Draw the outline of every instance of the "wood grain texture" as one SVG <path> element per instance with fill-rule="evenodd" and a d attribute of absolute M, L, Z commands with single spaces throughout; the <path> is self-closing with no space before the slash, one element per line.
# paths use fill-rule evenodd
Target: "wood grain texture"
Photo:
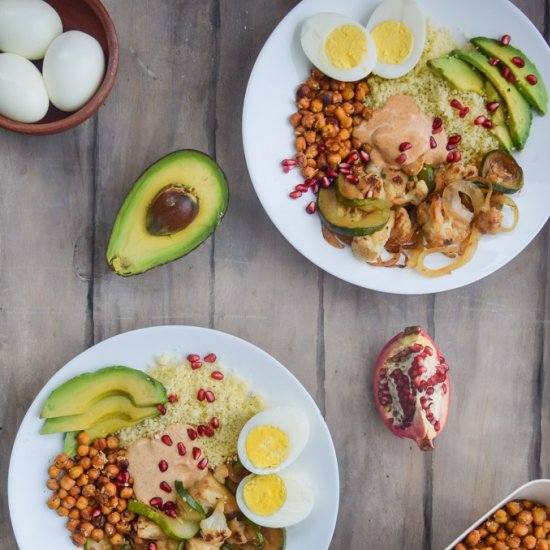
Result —
<path fill-rule="evenodd" d="M 44 139 L 1 133 L 0 281 L 0 550 L 16 548 L 9 520 L 6 489 L 9 452 L 23 414 L 47 379 L 70 358 L 94 343 L 125 330 L 160 324 L 189 324 L 220 329 L 254 342 L 285 364 L 311 392 L 328 421 L 338 452 L 342 488 L 339 520 L 330 550 L 441 550 L 473 520 L 518 485 L 536 477 L 550 477 L 550 403 L 545 397 L 550 389 L 550 229 L 548 225 L 522 254 L 491 277 L 462 289 L 433 296 L 391 296 L 357 288 L 320 271 L 295 251 L 276 230 L 256 199 L 245 165 L 241 137 L 241 111 L 248 75 L 266 38 L 297 0 L 202 0 L 105 0 L 118 30 L 121 47 L 120 72 L 114 91 L 98 115 L 77 130 Z M 135 278 L 121 279 L 107 269 L 103 257 L 108 234 L 118 208 L 130 187 L 147 165 L 170 151 L 188 146 L 213 154 L 225 169 L 231 187 L 230 209 L 215 236 L 186 258 Z M 449 424 L 434 453 L 423 454 L 407 441 L 396 440 L 381 423 L 371 397 L 374 360 L 384 343 L 404 326 L 421 323 L 434 335 L 452 368 L 453 396 Z M 548 39 L 550 6 L 546 0 L 514 0 Z"/>

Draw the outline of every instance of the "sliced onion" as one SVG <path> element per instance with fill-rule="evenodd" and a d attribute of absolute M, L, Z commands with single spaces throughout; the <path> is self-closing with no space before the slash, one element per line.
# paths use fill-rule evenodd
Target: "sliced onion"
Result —
<path fill-rule="evenodd" d="M 450 183 L 445 189 L 442 194 L 443 202 L 443 207 L 447 214 L 453 217 L 461 223 L 470 224 L 475 216 L 483 206 L 484 198 L 482 191 L 476 185 L 469 181 L 465 180 L 461 180 Z M 472 212 L 462 204 L 460 193 L 467 195 L 470 198 L 474 211 Z"/>
<path fill-rule="evenodd" d="M 406 255 L 405 258 L 405 263 L 399 264 L 402 255 L 399 251 L 399 253 L 392 253 L 390 259 L 384 260 L 380 257 L 374 262 L 367 262 L 370 264 L 368 265 L 385 267 L 391 268 L 393 267 L 402 268 L 407 267 Z"/>
<path fill-rule="evenodd" d="M 510 227 L 501 229 L 501 232 L 511 232 L 515 230 L 519 221 L 519 209 L 514 201 L 508 195 L 503 195 L 498 197 L 493 197 L 493 202 L 499 202 L 511 208 L 513 212 L 514 216 L 514 221 Z"/>

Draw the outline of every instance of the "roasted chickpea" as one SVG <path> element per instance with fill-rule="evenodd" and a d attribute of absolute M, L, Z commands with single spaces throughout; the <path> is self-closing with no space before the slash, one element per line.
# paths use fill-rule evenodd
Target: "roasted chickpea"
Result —
<path fill-rule="evenodd" d="M 113 536 L 115 533 L 115 527 L 111 524 L 106 522 L 103 529 L 106 536 L 107 535 L 109 537 Z"/>
<path fill-rule="evenodd" d="M 119 533 L 117 533 L 114 535 L 109 539 L 111 544 L 116 547 L 121 546 L 124 542 L 124 540 L 121 534 Z"/>
<path fill-rule="evenodd" d="M 73 497 L 75 497 L 79 496 L 81 491 L 79 486 L 74 485 L 69 491 L 69 495 Z"/>
<path fill-rule="evenodd" d="M 92 530 L 91 537 L 93 541 L 100 542 L 104 537 L 104 533 L 101 529 L 97 528 L 96 528 Z"/>
<path fill-rule="evenodd" d="M 521 544 L 521 540 L 518 536 L 514 535 L 509 535 L 506 540 L 506 542 L 510 548 L 515 549 L 519 548 Z"/>
<path fill-rule="evenodd" d="M 74 533 L 71 537 L 72 540 L 75 545 L 79 547 L 83 547 L 85 545 L 87 537 L 79 533 Z"/>
<path fill-rule="evenodd" d="M 538 540 L 537 543 L 536 550 L 549 550 L 549 546 L 547 541 L 540 539 L 542 540 Z"/>
<path fill-rule="evenodd" d="M 74 497 L 69 495 L 62 501 L 62 506 L 63 506 L 69 510 L 70 510 L 73 508 L 74 508 L 76 501 Z"/>
<path fill-rule="evenodd" d="M 514 527 L 512 531 L 513 533 L 514 534 L 520 537 L 523 537 L 529 533 L 529 527 L 525 524 L 518 522 Z"/>
<path fill-rule="evenodd" d="M 78 446 L 77 451 L 77 455 L 81 457 L 87 456 L 89 453 L 90 449 L 91 448 L 87 445 L 82 444 Z"/>
<path fill-rule="evenodd" d="M 120 492 L 120 497 L 127 500 L 133 497 L 134 492 L 132 488 L 130 487 L 124 487 Z"/>
<path fill-rule="evenodd" d="M 47 485 L 48 489 L 55 491 L 58 489 L 59 489 L 60 486 L 57 480 L 55 479 L 49 479 L 46 485 Z"/>
<path fill-rule="evenodd" d="M 535 549 L 537 542 L 536 538 L 532 535 L 527 535 L 529 536 L 524 537 L 522 541 L 522 545 L 528 550 L 532 550 Z"/>
<path fill-rule="evenodd" d="M 59 467 L 54 464 L 49 467 L 48 472 L 49 477 L 53 479 L 57 478 L 61 472 L 61 471 L 60 467 Z"/>
<path fill-rule="evenodd" d="M 87 498 L 83 496 L 81 496 L 76 500 L 75 505 L 79 510 L 83 510 L 88 507 L 89 502 Z"/>
<path fill-rule="evenodd" d="M 105 476 L 112 479 L 118 475 L 120 471 L 118 467 L 114 464 L 110 463 L 112 464 L 108 464 L 104 469 Z"/>
<path fill-rule="evenodd" d="M 69 511 L 69 518 L 74 519 L 80 519 L 80 510 L 79 510 L 75 507 Z"/>
<path fill-rule="evenodd" d="M 67 528 L 71 533 L 75 532 L 75 531 L 79 524 L 80 523 L 78 519 L 70 519 L 67 523 Z"/>
<path fill-rule="evenodd" d="M 83 431 L 78 434 L 76 439 L 79 444 L 84 445 L 89 445 L 90 443 L 90 437 L 87 432 Z"/>
<path fill-rule="evenodd" d="M 526 524 L 531 524 L 533 521 L 533 517 L 532 513 L 528 510 L 524 510 L 517 514 L 517 521 Z"/>
<path fill-rule="evenodd" d="M 91 460 L 90 456 L 85 456 L 87 457 L 82 457 L 79 462 L 79 465 L 84 469 L 82 470 L 87 471 L 91 466 Z"/>
<path fill-rule="evenodd" d="M 59 516 L 65 517 L 69 515 L 69 510 L 63 506 L 59 506 L 56 510 Z"/>
<path fill-rule="evenodd" d="M 53 495 L 48 499 L 47 504 L 50 509 L 56 509 L 60 506 L 61 502 L 61 500 L 58 495 Z"/>
<path fill-rule="evenodd" d="M 471 547 L 475 547 L 479 542 L 481 538 L 480 534 L 478 530 L 473 530 L 475 531 L 470 532 L 466 538 L 466 543 L 470 545 Z"/>
<path fill-rule="evenodd" d="M 520 512 L 524 509 L 523 508 L 521 504 L 517 501 L 512 501 L 506 504 L 506 508 L 508 512 L 511 516 L 515 516 Z"/>
<path fill-rule="evenodd" d="M 547 514 L 545 510 L 543 508 L 537 507 L 532 510 L 533 522 L 537 525 L 542 525 L 547 518 Z"/>
<path fill-rule="evenodd" d="M 68 491 L 74 486 L 76 482 L 67 475 L 66 475 L 61 478 L 60 483 L 61 488 L 67 491 Z"/>
<path fill-rule="evenodd" d="M 69 477 L 74 480 L 78 479 L 83 473 L 83 469 L 81 466 L 77 465 L 71 468 L 68 472 Z"/>
<path fill-rule="evenodd" d="M 506 524 L 508 520 L 508 516 L 505 510 L 501 509 L 500 509 L 495 512 L 494 517 L 495 521 L 500 524 Z"/>
<path fill-rule="evenodd" d="M 69 456 L 65 453 L 60 453 L 56 458 L 54 462 L 55 466 L 60 469 L 65 467 L 65 466 L 69 460 Z"/>

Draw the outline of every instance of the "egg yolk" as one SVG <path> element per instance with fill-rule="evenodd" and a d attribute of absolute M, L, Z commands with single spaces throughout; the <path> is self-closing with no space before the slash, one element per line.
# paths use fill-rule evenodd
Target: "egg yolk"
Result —
<path fill-rule="evenodd" d="M 262 425 L 254 428 L 250 431 L 246 439 L 245 447 L 247 456 L 251 463 L 257 468 L 273 468 L 278 466 L 287 458 L 290 448 L 290 442 L 288 436 L 278 427 L 267 425 Z"/>
<path fill-rule="evenodd" d="M 357 66 L 364 57 L 367 51 L 368 47 L 366 35 L 364 31 L 358 27 L 353 25 L 343 25 L 334 29 L 328 36 L 324 45 L 326 55 L 330 62 L 336 67 L 340 69 L 351 69 Z"/>
<path fill-rule="evenodd" d="M 281 509 L 286 499 L 286 487 L 282 479 L 276 473 L 267 475 L 255 476 L 246 483 L 243 489 L 243 499 L 248 508 L 254 513 L 263 516 L 269 516 Z"/>
<path fill-rule="evenodd" d="M 378 59 L 383 63 L 393 65 L 399 64 L 406 60 L 411 54 L 414 46 L 414 36 L 411 30 L 406 24 L 401 21 L 395 20 L 386 20 L 375 27 L 371 33 L 377 47 Z"/>

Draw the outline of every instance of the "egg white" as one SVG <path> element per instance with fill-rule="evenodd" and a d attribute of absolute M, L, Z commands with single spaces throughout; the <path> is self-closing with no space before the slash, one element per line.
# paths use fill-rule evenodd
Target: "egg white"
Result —
<path fill-rule="evenodd" d="M 416 0 L 384 0 L 376 9 L 369 20 L 366 29 L 370 34 L 381 23 L 388 20 L 397 20 L 403 22 L 411 31 L 414 37 L 414 42 L 413 49 L 409 57 L 399 64 L 385 64 L 378 60 L 373 72 L 381 77 L 389 79 L 394 79 L 403 76 L 412 70 L 417 64 L 420 59 L 425 46 L 426 34 L 426 20 L 425 16 Z"/>
<path fill-rule="evenodd" d="M 263 410 L 250 419 L 245 425 L 240 433 L 237 447 L 239 459 L 246 469 L 256 474 L 261 474 L 276 473 L 290 465 L 302 452 L 309 438 L 309 422 L 302 411 L 294 408 L 280 406 Z M 290 447 L 287 458 L 278 466 L 273 468 L 258 468 L 253 465 L 247 455 L 246 450 L 246 440 L 251 430 L 256 427 L 264 425 L 274 426 L 283 431 L 288 436 Z"/>
<path fill-rule="evenodd" d="M 258 525 L 265 527 L 276 528 L 282 528 L 297 524 L 305 519 L 312 511 L 314 504 L 314 499 L 312 491 L 309 487 L 296 473 L 288 472 L 278 474 L 285 484 L 286 490 L 286 498 L 281 508 L 276 512 L 268 516 L 260 515 L 255 513 L 250 510 L 244 501 L 243 494 L 244 487 L 249 480 L 256 476 L 252 474 L 244 478 L 240 483 L 236 492 L 236 498 L 239 508 L 246 517 Z"/>
<path fill-rule="evenodd" d="M 319 13 L 307 19 L 301 28 L 301 42 L 304 52 L 313 65 L 328 76 L 334 79 L 346 82 L 361 80 L 371 73 L 377 61 L 376 46 L 371 36 L 363 26 L 349 18 L 337 13 Z M 358 28 L 365 34 L 367 41 L 367 51 L 357 66 L 350 69 L 342 69 L 334 65 L 326 55 L 324 45 L 327 38 L 334 29 L 344 25 L 352 25 Z"/>

